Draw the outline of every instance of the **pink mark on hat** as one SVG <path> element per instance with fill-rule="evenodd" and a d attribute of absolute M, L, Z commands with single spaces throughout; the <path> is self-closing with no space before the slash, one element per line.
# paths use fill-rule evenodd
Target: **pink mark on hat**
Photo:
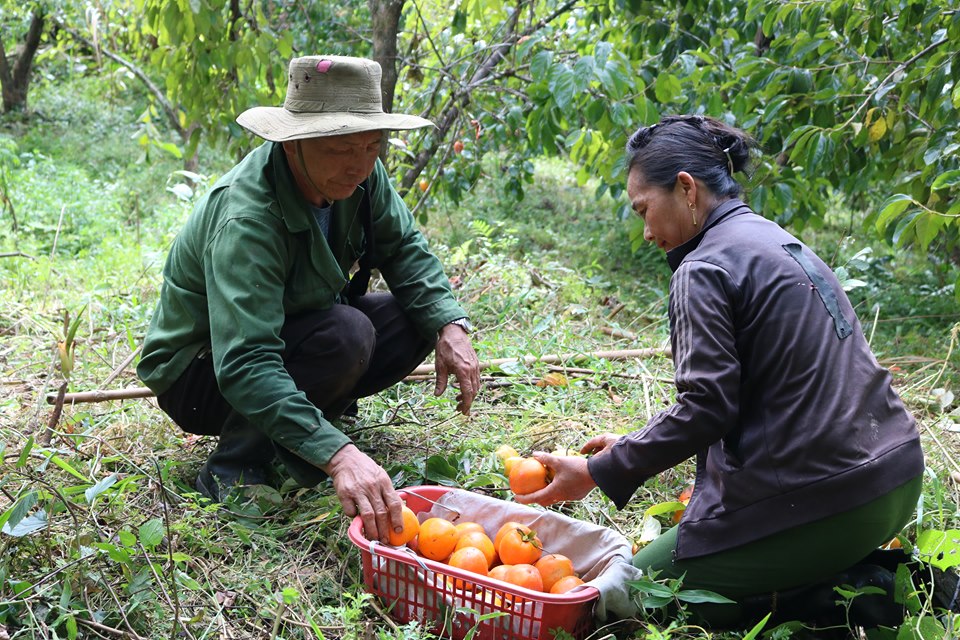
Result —
<path fill-rule="evenodd" d="M 316 68 L 317 72 L 322 73 L 326 73 L 332 64 L 332 61 L 328 60 L 322 60 L 317 63 Z"/>

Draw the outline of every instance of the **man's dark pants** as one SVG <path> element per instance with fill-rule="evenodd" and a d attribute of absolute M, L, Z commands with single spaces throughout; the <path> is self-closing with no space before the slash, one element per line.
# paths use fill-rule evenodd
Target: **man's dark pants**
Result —
<path fill-rule="evenodd" d="M 286 345 L 282 355 L 285 367 L 298 387 L 328 420 L 336 419 L 358 398 L 373 395 L 399 382 L 421 363 L 436 345 L 421 336 L 391 294 L 374 292 L 352 300 L 350 305 L 338 304 L 328 310 L 307 312 L 287 317 L 280 334 Z M 273 442 L 266 434 L 235 411 L 220 392 L 213 369 L 212 358 L 208 355 L 196 358 L 170 389 L 158 396 L 158 405 L 185 431 L 196 434 L 221 436 L 218 444 L 198 478 L 198 486 L 205 494 L 219 493 L 219 487 L 210 486 L 210 475 L 218 476 L 225 491 L 232 484 L 256 484 L 266 482 L 265 471 L 275 455 L 281 459 L 291 476 L 303 486 L 313 486 L 327 477 L 321 470 Z"/>

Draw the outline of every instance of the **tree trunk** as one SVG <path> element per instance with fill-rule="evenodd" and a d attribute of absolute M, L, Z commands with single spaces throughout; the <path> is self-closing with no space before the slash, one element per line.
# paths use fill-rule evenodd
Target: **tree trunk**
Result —
<path fill-rule="evenodd" d="M 367 0 L 372 21 L 373 58 L 379 63 L 382 69 L 382 76 L 381 85 L 383 109 L 387 112 L 392 112 L 397 76 L 398 59 L 397 38 L 400 18 L 405 0 Z M 387 161 L 388 144 L 385 136 L 381 146 L 380 158 L 385 164 Z"/>
<path fill-rule="evenodd" d="M 44 16 L 39 9 L 35 8 L 22 50 L 15 60 L 11 69 L 8 63 L 5 50 L 0 40 L 0 84 L 2 84 L 2 96 L 3 112 L 9 112 L 16 110 L 26 111 L 27 106 L 27 96 L 32 62 L 39 47 L 43 31 L 44 21 Z"/>

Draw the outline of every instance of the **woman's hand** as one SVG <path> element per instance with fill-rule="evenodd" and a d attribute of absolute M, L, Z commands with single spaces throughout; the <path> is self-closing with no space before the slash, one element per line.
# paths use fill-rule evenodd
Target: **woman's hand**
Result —
<path fill-rule="evenodd" d="M 623 436 L 612 433 L 605 433 L 600 435 L 595 436 L 586 442 L 581 448 L 580 453 L 587 455 L 596 455 L 601 454 L 608 450 L 618 440 Z"/>
<path fill-rule="evenodd" d="M 457 397 L 457 411 L 465 415 L 469 415 L 472 403 L 479 390 L 480 384 L 479 362 L 467 332 L 459 325 L 449 324 L 441 328 L 435 350 L 436 396 L 442 395 L 446 389 L 449 375 L 454 374 L 460 387 Z"/>
<path fill-rule="evenodd" d="M 555 503 L 583 499 L 596 485 L 587 468 L 587 459 L 579 456 L 556 456 L 542 452 L 535 452 L 532 455 L 554 473 L 553 478 L 546 488 L 529 494 L 515 495 L 515 499 L 518 503 L 525 504 L 535 503 L 547 506 Z"/>

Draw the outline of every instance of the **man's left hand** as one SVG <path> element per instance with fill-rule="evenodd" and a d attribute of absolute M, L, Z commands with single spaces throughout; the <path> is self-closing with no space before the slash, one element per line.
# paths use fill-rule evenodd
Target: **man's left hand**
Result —
<path fill-rule="evenodd" d="M 449 375 L 454 375 L 459 383 L 459 393 L 457 397 L 457 411 L 469 416 L 472 403 L 479 390 L 480 385 L 479 362 L 467 332 L 460 325 L 448 324 L 441 328 L 435 351 L 435 362 L 436 382 L 435 395 L 440 396 L 446 390 Z"/>

